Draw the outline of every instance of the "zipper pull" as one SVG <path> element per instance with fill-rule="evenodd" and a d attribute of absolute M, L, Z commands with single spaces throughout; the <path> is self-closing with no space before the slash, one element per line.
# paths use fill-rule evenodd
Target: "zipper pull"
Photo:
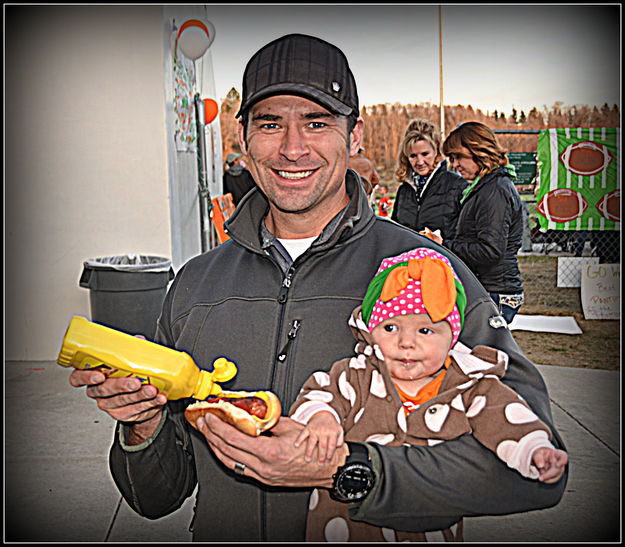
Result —
<path fill-rule="evenodd" d="M 291 267 L 287 273 L 286 277 L 284 278 L 282 286 L 286 288 L 290 288 L 294 271 L 295 270 Z"/>
<path fill-rule="evenodd" d="M 301 324 L 301 320 L 295 320 L 291 322 L 291 327 L 287 335 L 287 341 L 284 347 L 278 355 L 277 359 L 281 364 L 287 359 L 288 349 L 291 343 L 296 337 Z"/>
<path fill-rule="evenodd" d="M 283 281 L 278 297 L 278 302 L 283 305 L 287 299 L 287 294 L 292 282 L 292 278 L 294 274 L 294 268 L 291 267 L 287 273 Z"/>
<path fill-rule="evenodd" d="M 288 336 L 289 339 L 294 339 L 297 335 L 297 333 L 301 325 L 301 321 L 299 320 L 293 320 L 291 328 L 287 336 Z"/>

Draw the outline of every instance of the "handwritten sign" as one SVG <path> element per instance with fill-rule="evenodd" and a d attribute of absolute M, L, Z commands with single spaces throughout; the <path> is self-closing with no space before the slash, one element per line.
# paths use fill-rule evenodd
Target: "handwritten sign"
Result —
<path fill-rule="evenodd" d="M 603 319 L 620 320 L 620 264 L 590 264 L 582 267 L 581 275 L 581 301 L 585 319 Z"/>

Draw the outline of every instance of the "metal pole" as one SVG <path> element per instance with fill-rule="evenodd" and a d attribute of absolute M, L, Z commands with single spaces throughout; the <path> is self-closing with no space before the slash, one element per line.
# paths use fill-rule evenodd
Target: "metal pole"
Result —
<path fill-rule="evenodd" d="M 442 7 L 440 4 L 438 7 L 439 29 L 439 71 L 440 93 L 440 127 L 441 139 L 444 139 L 445 131 L 444 103 L 443 86 L 443 61 L 442 38 Z"/>
<path fill-rule="evenodd" d="M 205 139 L 203 116 L 203 104 L 198 93 L 196 93 L 194 99 L 196 118 L 196 126 L 198 135 L 197 144 L 198 184 L 198 191 L 200 207 L 201 237 L 201 244 L 202 252 L 206 251 L 210 248 L 209 243 L 210 213 L 212 206 L 208 189 L 207 178 Z"/>

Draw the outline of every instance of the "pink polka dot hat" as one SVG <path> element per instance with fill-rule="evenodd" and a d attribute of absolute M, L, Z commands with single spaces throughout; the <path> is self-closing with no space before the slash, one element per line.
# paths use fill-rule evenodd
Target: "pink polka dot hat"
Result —
<path fill-rule="evenodd" d="M 426 248 L 416 248 L 396 256 L 384 259 L 369 286 L 362 305 L 362 316 L 370 331 L 383 321 L 398 315 L 417 314 L 427 313 L 433 322 L 444 320 L 450 324 L 452 331 L 452 346 L 456 343 L 463 327 L 466 298 L 464 288 L 447 258 L 436 251 Z"/>

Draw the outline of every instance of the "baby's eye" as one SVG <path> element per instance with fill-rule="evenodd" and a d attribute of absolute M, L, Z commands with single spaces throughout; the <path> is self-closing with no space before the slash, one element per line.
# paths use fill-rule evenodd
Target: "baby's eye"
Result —
<path fill-rule="evenodd" d="M 418 330 L 422 334 L 432 334 L 433 332 L 431 329 L 424 327 Z"/>
<path fill-rule="evenodd" d="M 398 329 L 397 325 L 392 324 L 388 324 L 384 326 L 384 330 L 387 332 L 396 332 Z"/>

